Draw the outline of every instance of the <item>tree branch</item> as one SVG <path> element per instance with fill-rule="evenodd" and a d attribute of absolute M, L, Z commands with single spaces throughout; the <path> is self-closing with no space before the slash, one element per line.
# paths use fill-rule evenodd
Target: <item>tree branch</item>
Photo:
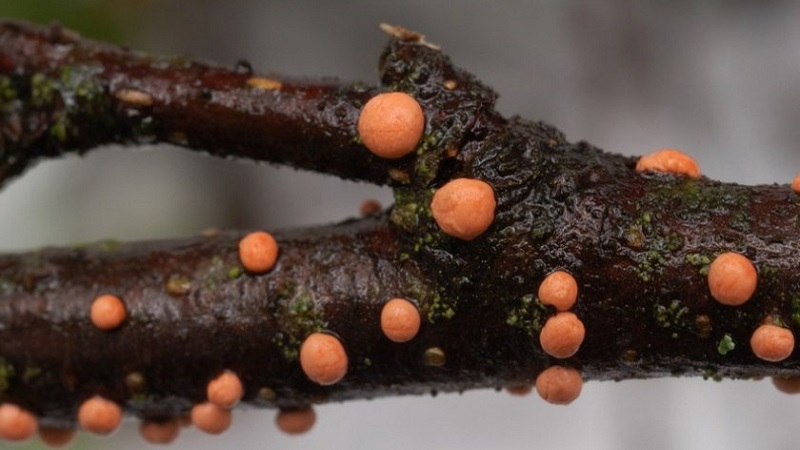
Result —
<path fill-rule="evenodd" d="M 0 86 L 3 140 L 0 144 L 0 174 L 6 179 L 34 160 L 112 142 L 171 142 L 214 154 L 270 161 L 394 186 L 396 203 L 387 213 L 346 224 L 276 235 L 280 250 L 277 267 L 263 276 L 244 272 L 236 254 L 240 233 L 228 232 L 183 241 L 57 249 L 0 257 L 0 396 L 59 426 L 73 422 L 79 402 L 99 394 L 143 417 L 171 417 L 205 400 L 205 384 L 223 370 L 234 370 L 245 384 L 244 402 L 288 409 L 323 401 L 532 383 L 547 366 L 565 366 L 579 370 L 584 379 L 645 378 L 680 374 L 710 377 L 798 376 L 800 372 L 797 355 L 772 363 L 756 356 L 748 344 L 756 328 L 767 321 L 794 332 L 800 327 L 800 278 L 798 264 L 800 202 L 788 186 L 741 186 L 678 174 L 635 171 L 636 159 L 605 153 L 586 143 L 570 144 L 559 131 L 543 123 L 503 118 L 492 109 L 496 95 L 415 34 L 397 29 L 381 59 L 381 87 L 278 80 L 177 59 L 163 60 L 70 37 L 62 31 L 9 23 L 0 26 Z M 421 103 L 426 119 L 425 135 L 414 153 L 397 160 L 380 160 L 361 145 L 355 125 L 363 102 L 383 90 L 408 92 Z M 455 238 L 440 230 L 430 206 L 435 190 L 455 178 L 479 179 L 491 185 L 498 203 L 491 227 L 472 241 Z M 540 284 L 554 270 L 566 270 L 577 280 L 579 296 L 572 310 L 585 326 L 585 338 L 574 356 L 555 358 L 539 343 L 543 326 L 557 311 L 537 298 Z M 331 386 L 318 386 L 305 376 L 296 358 L 303 339 L 316 330 L 334 333 L 344 345 L 350 363 L 345 378 Z M 708 266 L 724 251 L 743 254 L 758 270 L 757 291 L 740 307 L 715 301 L 708 287 Z M 406 297 L 418 305 L 424 321 L 417 337 L 405 344 L 390 342 L 380 331 L 382 305 L 393 297 Z M 118 331 L 100 332 L 88 320 L 91 299 L 108 291 L 124 299 L 130 317 Z M 146 383 L 125 383 L 136 372 Z"/>

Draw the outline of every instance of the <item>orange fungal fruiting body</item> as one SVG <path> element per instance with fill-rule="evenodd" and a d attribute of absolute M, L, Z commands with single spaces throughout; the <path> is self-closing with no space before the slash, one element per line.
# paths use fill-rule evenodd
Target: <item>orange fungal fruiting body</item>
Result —
<path fill-rule="evenodd" d="M 800 174 L 799 174 L 794 177 L 792 181 L 791 186 L 792 189 L 795 193 L 800 194 Z"/>
<path fill-rule="evenodd" d="M 540 335 L 540 343 L 544 351 L 548 354 L 556 358 L 568 358 L 574 355 L 579 349 L 585 337 L 585 329 L 581 320 L 574 314 L 570 312 L 560 312 L 549 318 L 541 330 Z"/>
<path fill-rule="evenodd" d="M 648 171 L 652 171 L 682 175 L 697 179 L 701 177 L 699 167 L 696 161 L 684 153 L 676 149 L 662 149 L 640 158 L 636 165 L 636 170 L 640 172 Z"/>
<path fill-rule="evenodd" d="M 76 434 L 75 429 L 63 428 L 40 427 L 39 432 L 39 436 L 43 443 L 50 447 L 60 447 L 65 446 L 73 440 Z"/>
<path fill-rule="evenodd" d="M 230 410 L 219 407 L 209 402 L 195 405 L 191 411 L 191 421 L 197 428 L 206 433 L 215 435 L 223 433 L 230 427 L 232 420 L 232 414 Z"/>
<path fill-rule="evenodd" d="M 576 301 L 578 293 L 578 286 L 574 277 L 568 273 L 563 271 L 555 271 L 546 277 L 539 287 L 538 296 L 543 304 L 553 306 L 560 311 L 566 311 L 573 307 Z"/>
<path fill-rule="evenodd" d="M 575 369 L 558 366 L 551 366 L 540 373 L 536 380 L 536 389 L 539 395 L 546 401 L 552 404 L 557 404 L 566 405 L 578 398 L 582 389 L 583 380 L 581 374 Z"/>
<path fill-rule="evenodd" d="M 772 324 L 763 324 L 757 328 L 751 337 L 750 343 L 753 353 L 759 358 L 766 361 L 775 362 L 781 361 L 789 357 L 794 350 L 795 340 L 792 332 L 788 329 Z"/>
<path fill-rule="evenodd" d="M 529 394 L 533 389 L 533 385 L 529 384 L 524 385 L 508 386 L 505 388 L 508 393 L 515 396 L 525 396 Z"/>
<path fill-rule="evenodd" d="M 180 431 L 180 423 L 176 418 L 164 421 L 159 421 L 145 420 L 141 422 L 139 430 L 141 435 L 144 440 L 152 444 L 168 444 L 174 441 L 177 437 Z"/>
<path fill-rule="evenodd" d="M 386 303 L 382 309 L 381 318 L 381 328 L 385 336 L 392 341 L 400 343 L 407 342 L 413 339 L 417 334 L 419 330 L 421 322 L 420 314 L 417 306 L 405 299 L 399 298 L 395 298 Z"/>
<path fill-rule="evenodd" d="M 383 158 L 394 159 L 402 157 L 414 150 L 424 131 L 425 123 L 423 110 L 417 101 L 408 94 L 400 92 L 393 92 L 379 94 L 369 100 L 364 106 L 360 114 L 357 126 L 360 137 L 365 146 L 374 154 Z"/>
<path fill-rule="evenodd" d="M 238 376 L 231 371 L 225 371 L 210 382 L 207 387 L 207 397 L 210 402 L 222 408 L 231 408 L 237 404 L 243 395 L 243 386 Z"/>
<path fill-rule="evenodd" d="M 778 390 L 784 393 L 791 394 L 796 394 L 800 393 L 800 377 L 788 377 L 790 378 L 778 377 L 772 377 L 773 383 Z"/>
<path fill-rule="evenodd" d="M 431 210 L 435 221 L 445 234 L 465 240 L 473 240 L 487 230 L 494 220 L 496 202 L 493 188 L 487 183 L 481 180 L 465 178 L 459 178 L 450 181 L 436 191 L 431 202 Z"/>
<path fill-rule="evenodd" d="M 274 267 L 278 254 L 278 245 L 274 238 L 271 234 L 261 231 L 257 231 L 249 234 L 242 238 L 239 244 L 239 254 L 240 260 L 247 271 L 254 273 L 264 273 L 269 271 Z"/>
<path fill-rule="evenodd" d="M 81 426 L 88 432 L 100 435 L 108 435 L 117 429 L 122 419 L 122 411 L 119 405 L 112 401 L 96 396 L 83 402 L 80 407 L 78 413 L 78 420 Z"/>
<path fill-rule="evenodd" d="M 316 332 L 308 336 L 300 347 L 300 361 L 302 369 L 309 379 L 321 385 L 331 385 L 341 380 L 345 375 L 348 369 L 348 358 L 341 341 L 334 336 L 329 334 Z"/>
<path fill-rule="evenodd" d="M 306 408 L 293 410 L 281 410 L 277 415 L 275 421 L 278 428 L 285 433 L 292 435 L 307 433 L 313 426 L 316 420 L 316 414 L 313 408 L 307 406 Z"/>
<path fill-rule="evenodd" d="M 0 407 L 0 438 L 10 441 L 22 441 L 33 437 L 37 431 L 38 425 L 36 417 L 31 413 L 11 403 L 3 403 Z"/>
<path fill-rule="evenodd" d="M 750 260 L 740 254 L 732 252 L 720 254 L 710 265 L 708 273 L 708 284 L 712 297 L 722 304 L 733 306 L 738 306 L 748 301 L 756 290 L 757 282 L 757 272 Z"/>
<path fill-rule="evenodd" d="M 90 316 L 93 323 L 97 328 L 104 330 L 110 330 L 119 327 L 125 321 L 127 314 L 125 306 L 121 299 L 113 295 L 102 295 L 93 300 L 90 310 Z"/>

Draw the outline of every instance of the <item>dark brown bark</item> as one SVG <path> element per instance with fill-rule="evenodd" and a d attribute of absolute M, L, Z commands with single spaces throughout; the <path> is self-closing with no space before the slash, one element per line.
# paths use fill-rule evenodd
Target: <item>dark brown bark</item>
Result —
<path fill-rule="evenodd" d="M 171 416 L 204 399 L 205 384 L 226 367 L 238 372 L 246 385 L 245 402 L 286 408 L 321 401 L 530 383 L 543 368 L 559 363 L 580 369 L 585 379 L 615 379 L 683 375 L 743 377 L 800 374 L 797 355 L 775 364 L 757 359 L 748 346 L 750 335 L 766 319 L 796 331 L 800 325 L 800 278 L 798 266 L 800 202 L 788 186 L 745 186 L 634 171 L 635 159 L 602 152 L 586 143 L 570 144 L 558 130 L 542 123 L 503 118 L 493 111 L 494 94 L 412 33 L 393 37 L 381 59 L 381 87 L 327 83 L 283 81 L 281 89 L 260 91 L 245 87 L 251 75 L 183 60 L 161 60 L 18 24 L 0 26 L 0 78 L 14 89 L 2 102 L 1 176 L 14 175 L 35 159 L 112 142 L 173 141 L 214 154 L 271 161 L 394 186 L 396 204 L 382 215 L 340 225 L 278 235 L 281 252 L 277 268 L 264 276 L 243 273 L 235 250 L 240 233 L 230 232 L 180 241 L 48 250 L 0 257 L 0 342 L 2 399 L 17 403 L 52 421 L 72 421 L 79 401 L 99 393 L 144 416 Z M 420 100 L 426 115 L 427 129 L 417 152 L 398 161 L 380 161 L 359 144 L 354 124 L 363 101 L 381 90 L 406 90 Z M 498 203 L 496 219 L 487 232 L 469 243 L 444 235 L 431 217 L 429 205 L 433 189 L 456 177 L 482 178 L 494 187 Z M 586 326 L 586 338 L 577 355 L 563 361 L 545 355 L 537 339 L 541 325 L 554 312 L 535 299 L 540 281 L 553 270 L 566 269 L 577 278 L 581 293 L 574 311 Z M 715 255 L 734 250 L 749 257 L 759 271 L 759 288 L 744 307 L 723 306 L 710 298 L 705 273 Z M 331 387 L 320 387 L 305 379 L 295 356 L 301 340 L 312 331 L 330 331 L 342 339 L 351 362 L 346 378 Z M 378 323 L 382 303 L 397 295 L 417 301 L 425 319 L 419 336 L 407 344 L 394 344 L 382 336 Z M 123 297 L 131 314 L 121 329 L 107 333 L 94 329 L 87 318 L 91 298 L 106 291 Z M 101 107 L 80 103 L 74 83 L 54 81 L 66 69 L 92 85 Z M 151 94 L 154 104 L 144 107 L 119 101 L 114 94 L 124 87 Z M 53 80 L 51 101 L 42 103 L 32 85 L 40 73 Z M 133 372 L 143 375 L 146 386 L 132 389 L 124 380 Z M 442 352 L 445 361 L 425 359 L 432 348 Z M 66 116 L 65 134 L 51 128 Z M 258 394 L 266 387 L 277 395 L 268 400 Z"/>

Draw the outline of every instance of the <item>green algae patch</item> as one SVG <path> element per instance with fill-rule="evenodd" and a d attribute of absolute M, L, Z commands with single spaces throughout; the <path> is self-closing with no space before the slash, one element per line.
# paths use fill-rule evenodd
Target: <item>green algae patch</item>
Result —
<path fill-rule="evenodd" d="M 723 337 L 719 342 L 717 348 L 719 354 L 724 356 L 729 352 L 735 349 L 736 345 L 731 336 L 731 335 L 726 333 Z"/>
<path fill-rule="evenodd" d="M 524 330 L 529 336 L 533 337 L 537 336 L 544 324 L 547 308 L 535 295 L 529 294 L 520 297 L 516 305 L 510 309 L 506 317 L 506 324 L 510 326 Z"/>
<path fill-rule="evenodd" d="M 668 305 L 656 304 L 654 311 L 654 317 L 658 326 L 662 328 L 672 330 L 671 337 L 675 339 L 679 338 L 679 331 L 689 327 L 688 315 L 689 309 L 683 305 L 679 300 L 672 300 Z"/>

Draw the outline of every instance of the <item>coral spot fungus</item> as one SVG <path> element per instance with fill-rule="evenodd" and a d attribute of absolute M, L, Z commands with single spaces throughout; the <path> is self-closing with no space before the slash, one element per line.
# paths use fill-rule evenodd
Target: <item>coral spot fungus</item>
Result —
<path fill-rule="evenodd" d="M 791 394 L 796 394 L 800 393 L 800 377 L 777 377 L 772 377 L 773 383 L 778 390 L 784 393 Z"/>
<path fill-rule="evenodd" d="M 548 354 L 556 358 L 568 358 L 574 355 L 579 349 L 585 337 L 585 329 L 583 323 L 574 313 L 568 312 L 561 312 L 549 318 L 541 330 L 540 335 L 540 343 L 544 351 Z"/>
<path fill-rule="evenodd" d="M 795 340 L 792 332 L 788 329 L 772 324 L 763 324 L 758 327 L 751 336 L 750 342 L 753 353 L 759 358 L 766 361 L 775 362 L 781 361 L 789 357 L 794 350 Z"/>
<path fill-rule="evenodd" d="M 708 273 L 708 284 L 712 297 L 722 304 L 733 306 L 738 306 L 749 300 L 755 291 L 757 284 L 757 272 L 751 261 L 739 253 L 727 252 L 718 256 L 710 265 Z"/>
<path fill-rule="evenodd" d="M 177 438 L 180 430 L 180 423 L 176 418 L 164 421 L 144 420 L 140 425 L 139 432 L 144 440 L 152 444 L 169 444 Z"/>
<path fill-rule="evenodd" d="M 553 404 L 566 405 L 578 398 L 582 389 L 583 381 L 580 372 L 575 369 L 558 366 L 551 366 L 540 373 L 535 382 L 537 393 L 546 401 Z"/>
<path fill-rule="evenodd" d="M 416 305 L 405 299 L 399 298 L 395 298 L 386 303 L 382 309 L 381 318 L 381 328 L 385 336 L 392 341 L 400 343 L 409 341 L 415 337 L 419 331 L 421 320 L 420 314 Z"/>
<path fill-rule="evenodd" d="M 117 429 L 122 419 L 122 411 L 119 405 L 112 401 L 99 396 L 95 396 L 83 402 L 79 408 L 78 415 L 78 420 L 83 429 L 91 433 L 102 435 L 108 435 Z"/>
<path fill-rule="evenodd" d="M 282 410 L 277 414 L 275 421 L 278 428 L 285 433 L 292 435 L 307 433 L 313 426 L 316 420 L 316 414 L 312 406 L 300 409 Z"/>
<path fill-rule="evenodd" d="M 329 334 L 316 332 L 308 336 L 300 347 L 300 361 L 302 369 L 309 379 L 321 385 L 331 385 L 341 380 L 345 375 L 348 369 L 348 358 L 341 341 L 334 336 Z"/>
<path fill-rule="evenodd" d="M 203 432 L 216 435 L 224 432 L 230 427 L 232 420 L 232 414 L 230 410 L 222 408 L 209 402 L 195 405 L 192 409 L 190 414 L 192 423 Z"/>
<path fill-rule="evenodd" d="M 431 202 L 431 209 L 434 219 L 443 232 L 451 236 L 465 240 L 473 240 L 487 230 L 494 220 L 496 202 L 493 188 L 487 183 L 481 180 L 465 178 L 459 178 L 450 181 L 436 191 Z"/>
<path fill-rule="evenodd" d="M 243 386 L 238 376 L 234 372 L 227 370 L 208 383 L 207 388 L 207 397 L 210 402 L 222 408 L 231 408 L 237 404 L 243 395 Z"/>
<path fill-rule="evenodd" d="M 575 304 L 578 292 L 578 286 L 574 277 L 568 273 L 563 271 L 555 271 L 547 276 L 541 284 L 538 291 L 538 296 L 543 304 L 553 306 L 560 311 L 567 311 Z"/>
<path fill-rule="evenodd" d="M 39 436 L 43 443 L 51 447 L 62 447 L 67 445 L 75 438 L 76 432 L 74 429 L 68 428 L 40 427 L 39 430 Z"/>
<path fill-rule="evenodd" d="M 248 271 L 254 273 L 264 273 L 270 271 L 274 266 L 278 256 L 278 246 L 273 236 L 267 232 L 257 231 L 248 234 L 239 241 L 239 256 L 243 266 Z"/>
<path fill-rule="evenodd" d="M 408 94 L 400 92 L 381 93 L 369 100 L 363 107 L 357 124 L 358 132 L 365 146 L 373 153 L 379 157 L 393 159 L 402 157 L 413 151 L 423 134 L 425 123 L 423 110 L 417 101 Z"/>
<path fill-rule="evenodd" d="M 507 386 L 505 389 L 508 393 L 514 396 L 526 396 L 531 392 L 533 388 L 533 384 L 524 384 L 522 385 Z"/>
<path fill-rule="evenodd" d="M 102 295 L 93 300 L 90 310 L 90 316 L 93 323 L 97 328 L 104 330 L 110 330 L 119 327 L 125 320 L 127 315 L 125 306 L 121 299 L 113 295 Z"/>
<path fill-rule="evenodd" d="M 10 441 L 22 441 L 31 438 L 36 433 L 38 424 L 35 416 L 31 413 L 11 403 L 3 403 L 0 407 L 0 438 Z"/>
<path fill-rule="evenodd" d="M 652 171 L 672 174 L 683 175 L 693 179 L 697 179 L 701 177 L 699 167 L 696 161 L 684 153 L 676 149 L 662 149 L 641 157 L 636 164 L 636 170 L 640 172 Z"/>

